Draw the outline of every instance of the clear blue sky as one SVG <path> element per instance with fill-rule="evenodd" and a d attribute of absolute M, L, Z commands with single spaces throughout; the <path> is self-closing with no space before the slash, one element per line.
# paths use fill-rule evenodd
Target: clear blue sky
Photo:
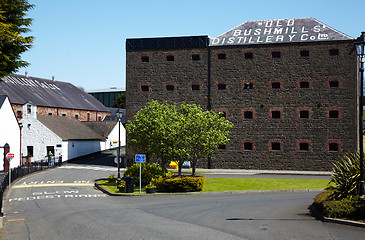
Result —
<path fill-rule="evenodd" d="M 190 0 L 179 1 L 169 0 L 104 0 L 29 0 L 30 3 L 35 4 L 35 8 L 28 12 L 28 16 L 34 19 L 30 34 L 35 37 L 34 45 L 28 52 L 23 54 L 22 58 L 32 64 L 27 69 L 29 76 L 51 79 L 54 75 L 56 80 L 69 82 L 86 90 L 100 89 L 114 87 L 125 88 L 125 38 L 163 37 L 180 36 L 207 35 L 215 37 L 248 20 L 262 20 L 292 18 L 313 17 L 329 26 L 355 38 L 365 29 L 364 17 L 365 13 L 365 0 L 354 0 L 350 1 L 336 0 L 308 0 L 304 1 L 284 0 L 263 0 L 259 1 L 233 0 L 212 0 L 208 1 Z M 18 74 L 25 74 L 25 68 L 19 70 Z"/>

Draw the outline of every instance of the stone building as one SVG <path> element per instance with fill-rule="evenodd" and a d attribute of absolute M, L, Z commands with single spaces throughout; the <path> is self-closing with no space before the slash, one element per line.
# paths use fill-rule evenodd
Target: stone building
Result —
<path fill-rule="evenodd" d="M 313 18 L 256 21 L 248 21 L 214 38 L 204 36 L 130 39 L 126 40 L 127 64 L 126 68 L 127 110 L 127 118 L 131 120 L 134 114 L 152 99 L 161 101 L 195 103 L 205 108 L 224 113 L 225 117 L 235 125 L 229 136 L 230 141 L 226 146 L 222 146 L 213 154 L 213 158 L 202 163 L 199 167 L 227 168 L 304 170 L 331 170 L 331 163 L 346 152 L 355 152 L 358 145 L 358 77 L 357 58 L 353 43 L 353 38 L 336 30 Z M 132 150 L 126 149 L 129 156 L 133 155 Z"/>
<path fill-rule="evenodd" d="M 28 102 L 36 106 L 37 106 L 37 114 L 39 115 L 60 116 L 73 117 L 81 121 L 102 121 L 106 116 L 110 114 L 109 110 L 96 99 L 82 90 L 70 83 L 19 75 L 11 74 L 9 76 L 2 78 L 3 82 L 0 82 L 0 95 L 6 95 L 8 96 L 18 120 L 22 119 L 23 113 L 23 106 Z"/>

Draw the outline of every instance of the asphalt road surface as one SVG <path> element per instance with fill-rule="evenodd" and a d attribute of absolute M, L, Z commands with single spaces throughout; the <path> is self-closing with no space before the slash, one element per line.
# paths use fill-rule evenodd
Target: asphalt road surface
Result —
<path fill-rule="evenodd" d="M 116 174 L 116 168 L 112 166 L 77 164 L 70 164 L 59 168 L 31 175 L 15 182 L 4 200 L 3 234 L 2 239 L 7 240 L 20 240 L 29 239 L 34 240 L 89 239 L 170 239 L 281 239 L 365 239 L 365 229 L 329 223 L 323 223 L 314 219 L 309 213 L 308 208 L 316 192 L 290 193 L 239 194 L 165 195 L 155 195 L 140 197 L 114 197 L 108 196 L 97 190 L 93 186 L 94 179 L 105 177 L 112 173 Z"/>

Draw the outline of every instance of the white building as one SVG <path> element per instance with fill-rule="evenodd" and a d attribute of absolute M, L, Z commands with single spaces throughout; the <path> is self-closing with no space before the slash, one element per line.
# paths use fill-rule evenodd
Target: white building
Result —
<path fill-rule="evenodd" d="M 17 120 L 12 108 L 9 100 L 7 96 L 0 96 L 0 147 L 2 147 L 7 143 L 9 144 L 10 148 L 10 153 L 14 153 L 14 157 L 11 161 L 11 168 L 14 168 L 20 165 L 21 161 L 20 154 L 20 128 Z M 0 171 L 3 171 L 7 160 L 4 159 L 4 149 L 0 148 L 0 158 L 2 162 L 0 165 Z"/>
<path fill-rule="evenodd" d="M 32 158 L 32 161 L 38 161 L 47 158 L 47 154 L 50 152 L 54 155 L 57 160 L 61 156 L 63 162 L 77 157 L 97 152 L 102 151 L 105 144 L 104 139 L 83 123 L 74 118 L 68 117 L 56 116 L 36 115 L 37 107 L 29 103 L 24 105 L 23 114 L 24 112 L 23 118 L 20 122 L 23 124 L 22 133 L 22 154 Z"/>

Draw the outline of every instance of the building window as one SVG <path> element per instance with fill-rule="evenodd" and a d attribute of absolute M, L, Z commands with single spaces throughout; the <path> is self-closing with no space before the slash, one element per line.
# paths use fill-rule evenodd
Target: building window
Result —
<path fill-rule="evenodd" d="M 251 52 L 246 52 L 245 54 L 244 52 L 245 59 L 253 59 L 253 53 Z"/>
<path fill-rule="evenodd" d="M 329 87 L 332 88 L 339 88 L 339 81 L 337 80 L 330 80 L 329 83 Z"/>
<path fill-rule="evenodd" d="M 221 117 L 225 117 L 223 118 L 227 119 L 227 113 L 224 111 L 220 111 L 219 113 Z"/>
<path fill-rule="evenodd" d="M 48 115 L 51 116 L 52 116 L 52 112 L 49 112 Z"/>
<path fill-rule="evenodd" d="M 309 119 L 310 115 L 310 114 L 308 110 L 301 110 L 299 114 L 299 118 L 302 119 Z"/>
<path fill-rule="evenodd" d="M 98 121 L 102 121 L 102 117 L 100 116 L 98 116 Z"/>
<path fill-rule="evenodd" d="M 18 110 L 16 115 L 18 119 L 22 119 L 22 111 L 19 110 L 19 112 Z"/>
<path fill-rule="evenodd" d="M 200 59 L 200 55 L 198 54 L 193 54 L 192 56 L 192 60 L 195 61 L 199 61 Z"/>
<path fill-rule="evenodd" d="M 282 151 L 282 142 L 277 140 L 270 140 L 269 143 L 269 151 Z"/>
<path fill-rule="evenodd" d="M 280 89 L 281 87 L 281 83 L 279 82 L 271 82 L 271 88 L 276 89 Z"/>
<path fill-rule="evenodd" d="M 281 58 L 281 52 L 279 51 L 273 51 L 272 54 L 272 58 Z"/>
<path fill-rule="evenodd" d="M 174 61 L 174 56 L 173 55 L 170 55 L 166 56 L 166 61 Z"/>
<path fill-rule="evenodd" d="M 254 149 L 254 145 L 252 141 L 244 141 L 243 144 L 243 151 L 253 151 Z"/>
<path fill-rule="evenodd" d="M 226 150 L 226 145 L 219 145 L 218 148 L 220 150 Z"/>
<path fill-rule="evenodd" d="M 79 119 L 79 115 L 77 114 L 75 114 L 75 118 L 78 119 Z"/>
<path fill-rule="evenodd" d="M 218 59 L 221 59 L 225 60 L 226 58 L 226 54 L 224 53 L 219 53 L 218 55 Z"/>
<path fill-rule="evenodd" d="M 310 82 L 308 81 L 302 81 L 300 82 L 299 83 L 299 87 L 303 89 L 303 88 L 307 89 L 310 88 Z"/>
<path fill-rule="evenodd" d="M 310 143 L 308 142 L 299 142 L 298 146 L 298 150 L 301 151 L 310 151 Z"/>
<path fill-rule="evenodd" d="M 301 50 L 300 52 L 300 56 L 303 57 L 309 57 L 309 50 Z"/>
<path fill-rule="evenodd" d="M 225 83 L 219 83 L 218 86 L 218 90 L 226 90 L 227 86 Z"/>
<path fill-rule="evenodd" d="M 243 115 L 244 119 L 253 119 L 253 111 L 244 111 Z"/>
<path fill-rule="evenodd" d="M 27 107 L 27 113 L 30 114 L 31 114 L 31 106 L 29 104 Z"/>
<path fill-rule="evenodd" d="M 150 89 L 148 85 L 141 85 L 141 91 L 144 92 L 148 92 Z"/>
<path fill-rule="evenodd" d="M 149 56 L 142 56 L 141 59 L 142 62 L 149 62 Z"/>
<path fill-rule="evenodd" d="M 243 89 L 253 89 L 253 83 L 244 83 L 244 85 Z"/>
<path fill-rule="evenodd" d="M 330 49 L 329 52 L 330 57 L 331 56 L 335 56 L 339 55 L 339 49 Z"/>
<path fill-rule="evenodd" d="M 329 143 L 328 146 L 328 151 L 332 151 L 337 152 L 339 151 L 339 147 L 338 143 Z"/>
<path fill-rule="evenodd" d="M 199 91 L 200 89 L 200 85 L 198 84 L 192 84 L 191 87 L 192 90 L 195 91 Z"/>
<path fill-rule="evenodd" d="M 332 119 L 338 119 L 339 117 L 339 111 L 335 110 L 330 110 L 328 113 L 328 117 Z"/>
<path fill-rule="evenodd" d="M 280 119 L 281 117 L 281 111 L 272 111 L 271 114 L 271 118 L 276 119 Z"/>
<path fill-rule="evenodd" d="M 87 121 L 90 121 L 90 113 L 87 113 Z"/>
<path fill-rule="evenodd" d="M 66 117 L 66 113 L 62 113 L 62 116 L 65 117 Z"/>
<path fill-rule="evenodd" d="M 170 84 L 168 85 L 166 85 L 166 91 L 174 91 L 175 89 L 174 85 Z"/>

